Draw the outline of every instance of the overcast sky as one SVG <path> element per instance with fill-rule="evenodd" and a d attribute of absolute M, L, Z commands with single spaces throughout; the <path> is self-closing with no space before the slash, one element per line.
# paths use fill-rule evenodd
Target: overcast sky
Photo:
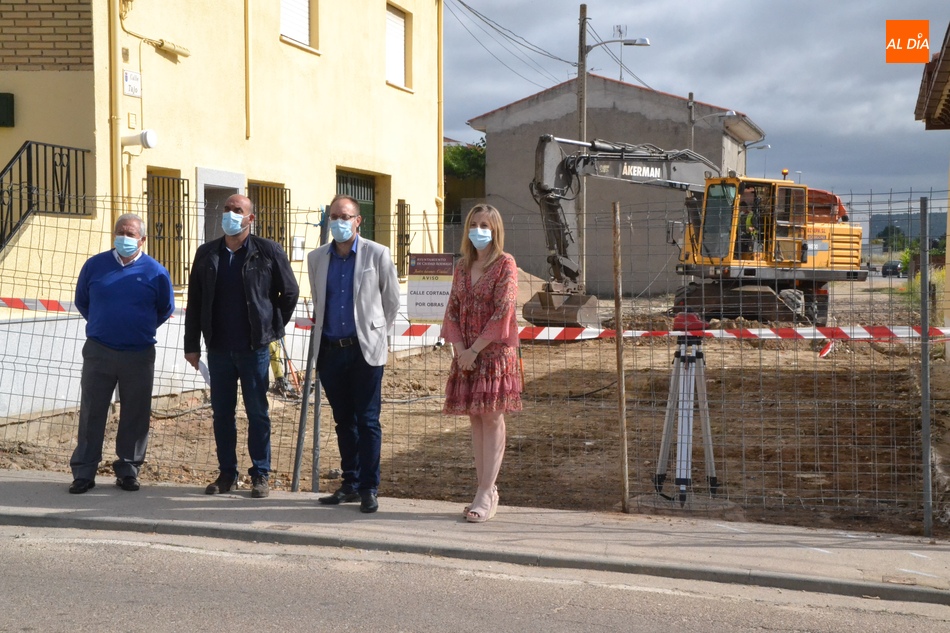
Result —
<path fill-rule="evenodd" d="M 641 85 L 631 73 L 652 89 L 684 97 L 692 90 L 699 101 L 744 113 L 766 132 L 771 149 L 749 152 L 748 174 L 777 176 L 782 168 L 802 172 L 803 183 L 838 192 L 947 191 L 950 166 L 950 131 L 927 131 L 914 115 L 923 64 L 885 64 L 885 20 L 930 20 L 930 52 L 938 51 L 950 22 L 950 0 L 787 0 L 781 3 L 761 0 L 587 0 L 587 16 L 594 35 L 588 35 L 588 43 L 616 38 L 615 25 L 626 27 L 626 38 L 649 37 L 652 46 L 623 48 L 623 81 Z M 575 77 L 580 2 L 573 0 L 445 0 L 445 135 L 468 143 L 482 136 L 465 124 L 468 120 Z M 592 73 L 620 79 L 619 45 L 609 44 L 591 50 L 587 64 Z M 560 60 L 518 48 L 467 10 L 462 2 L 504 29 Z M 635 138 L 608 141 L 638 142 Z"/>

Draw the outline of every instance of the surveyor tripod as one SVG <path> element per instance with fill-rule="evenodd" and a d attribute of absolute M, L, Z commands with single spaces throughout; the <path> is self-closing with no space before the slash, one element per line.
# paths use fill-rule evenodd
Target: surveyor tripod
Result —
<path fill-rule="evenodd" d="M 665 480 L 672 436 L 674 418 L 677 422 L 675 486 L 679 486 L 679 500 L 681 505 L 685 505 L 687 490 L 691 485 L 692 451 L 694 419 L 694 408 L 698 410 L 703 439 L 706 473 L 711 493 L 715 494 L 718 487 L 713 454 L 705 376 L 705 363 L 701 349 L 703 337 L 688 334 L 677 337 L 677 349 L 674 358 L 660 451 L 654 482 L 657 492 L 669 499 L 662 491 Z M 674 321 L 674 329 L 679 329 Z"/>

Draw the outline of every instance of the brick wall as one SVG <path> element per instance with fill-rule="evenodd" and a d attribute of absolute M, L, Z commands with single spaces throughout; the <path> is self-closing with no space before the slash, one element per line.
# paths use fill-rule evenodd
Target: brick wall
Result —
<path fill-rule="evenodd" d="M 43 70 L 64 71 L 89 70 L 93 68 L 92 0 L 0 0 L 3 6 L 0 10 L 0 71 L 34 71 Z"/>

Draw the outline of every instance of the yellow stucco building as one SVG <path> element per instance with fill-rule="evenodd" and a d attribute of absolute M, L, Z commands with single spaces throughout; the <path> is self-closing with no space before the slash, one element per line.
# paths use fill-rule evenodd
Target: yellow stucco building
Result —
<path fill-rule="evenodd" d="M 364 235 L 390 247 L 402 270 L 409 252 L 441 251 L 442 190 L 442 2 L 438 0 L 7 0 L 0 16 L 0 165 L 10 163 L 0 179 L 0 296 L 70 300 L 77 269 L 89 255 L 110 248 L 113 219 L 126 210 L 142 214 L 148 225 L 147 251 L 168 267 L 176 284 L 184 284 L 195 247 L 220 235 L 220 206 L 231 193 L 247 193 L 257 205 L 256 232 L 284 243 L 303 282 L 303 255 L 319 244 L 321 210 L 336 193 L 348 193 L 362 201 Z"/>

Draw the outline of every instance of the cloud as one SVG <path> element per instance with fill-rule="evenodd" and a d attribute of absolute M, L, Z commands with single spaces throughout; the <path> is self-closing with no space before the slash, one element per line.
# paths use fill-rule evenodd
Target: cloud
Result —
<path fill-rule="evenodd" d="M 631 73 L 656 90 L 684 96 L 693 91 L 696 100 L 745 113 L 765 131 L 772 149 L 749 154 L 750 171 L 766 162 L 774 173 L 783 166 L 808 174 L 814 187 L 878 190 L 903 187 L 947 189 L 950 131 L 928 131 L 913 117 L 922 73 L 921 64 L 885 64 L 885 22 L 890 19 L 929 19 L 932 50 L 939 46 L 950 21 L 950 3 L 927 0 L 904 0 L 900 3 L 870 3 L 865 0 L 799 0 L 782 4 L 755 0 L 641 0 L 634 2 L 587 0 L 588 23 L 602 40 L 614 39 L 614 25 L 627 26 L 627 37 L 649 37 L 652 46 L 623 49 L 624 80 L 635 83 Z M 466 10 L 459 0 L 446 0 L 445 31 L 445 135 L 464 141 L 480 138 L 465 122 L 576 76 L 579 1 L 465 0 L 467 4 L 491 20 L 560 59 L 550 59 L 515 46 Z M 619 79 L 620 45 L 609 44 L 593 49 L 587 59 L 590 71 Z"/>

